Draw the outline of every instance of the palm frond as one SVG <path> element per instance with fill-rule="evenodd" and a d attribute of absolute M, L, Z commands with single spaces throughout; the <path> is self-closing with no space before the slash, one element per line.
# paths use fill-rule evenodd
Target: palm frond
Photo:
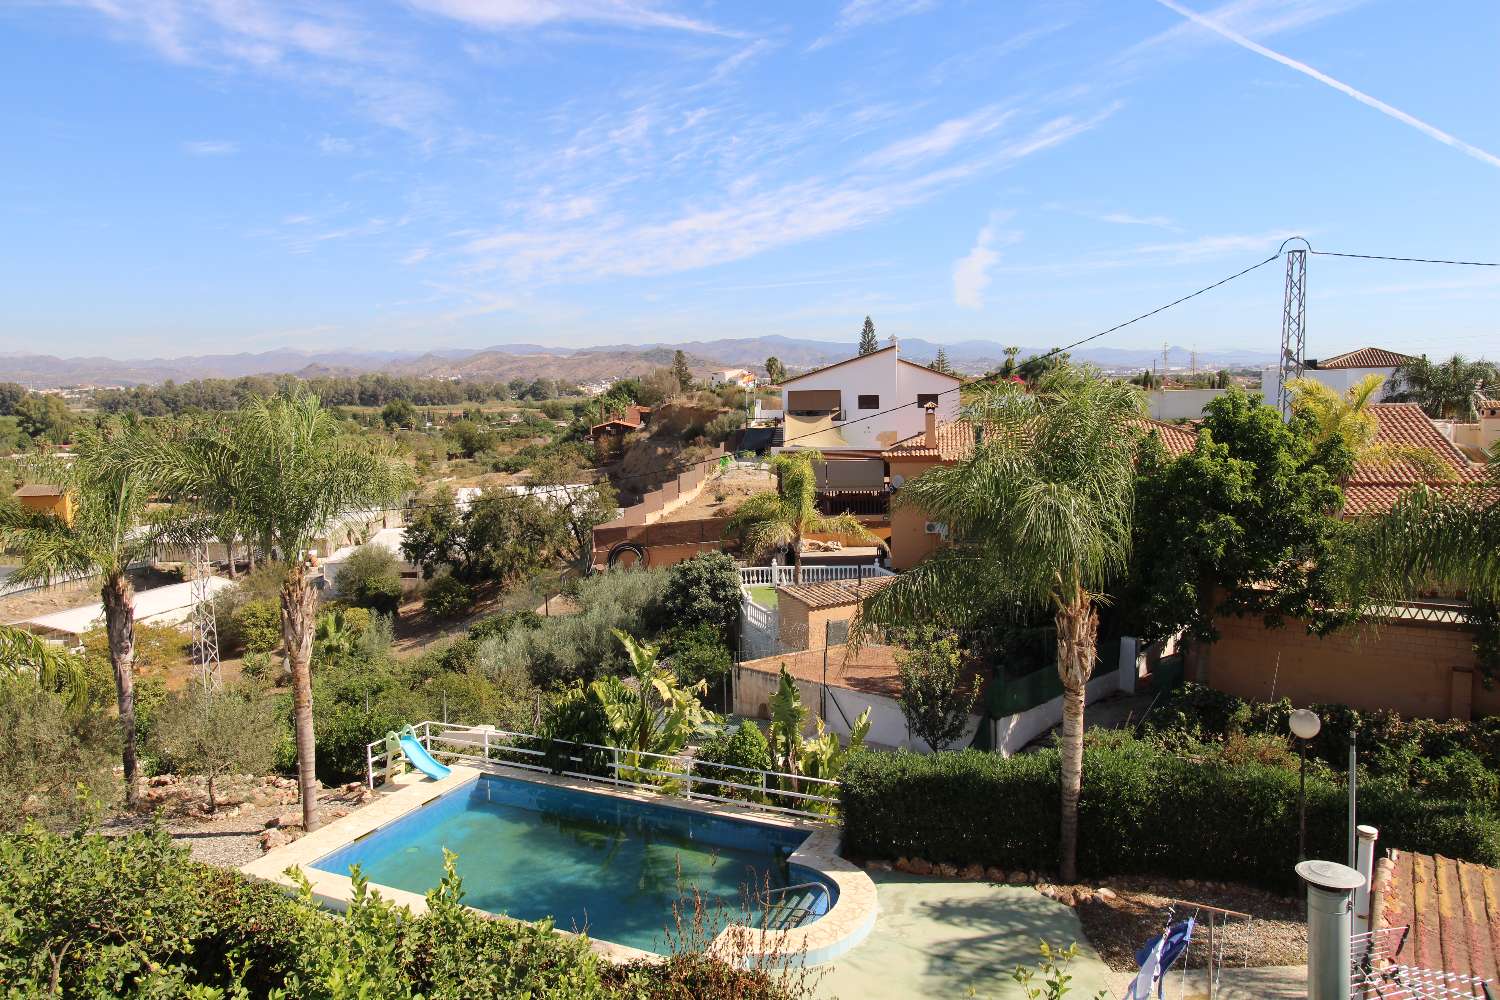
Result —
<path fill-rule="evenodd" d="M 71 706 L 75 708 L 81 707 L 87 700 L 87 679 L 82 660 L 22 629 L 12 626 L 0 625 L 0 676 L 14 678 L 33 677 L 42 687 L 60 689 L 67 695 Z"/>

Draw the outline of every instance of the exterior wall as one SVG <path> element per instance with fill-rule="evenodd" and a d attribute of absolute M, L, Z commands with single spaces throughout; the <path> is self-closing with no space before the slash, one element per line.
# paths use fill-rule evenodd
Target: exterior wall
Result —
<path fill-rule="evenodd" d="M 703 518 L 698 519 L 647 524 L 621 524 L 617 521 L 594 529 L 594 564 L 598 567 L 605 566 L 611 552 L 619 545 L 628 543 L 640 547 L 644 552 L 646 565 L 653 567 L 674 565 L 702 552 L 724 550 L 723 534 L 728 518 Z"/>
<path fill-rule="evenodd" d="M 893 502 L 890 515 L 890 568 L 900 571 L 910 569 L 931 554 L 941 542 L 941 536 L 925 534 L 925 524 L 929 519 L 925 513 L 916 507 Z M 892 479 L 899 475 L 908 483 L 936 464 L 930 459 L 890 461 L 889 470 Z"/>
<path fill-rule="evenodd" d="M 1478 423 L 1460 423 L 1444 421 L 1435 421 L 1435 425 L 1457 446 L 1472 457 L 1482 459 L 1479 453 L 1489 452 L 1500 440 L 1500 417 L 1482 416 Z"/>
<path fill-rule="evenodd" d="M 1215 621 L 1222 637 L 1210 650 L 1207 683 L 1216 689 L 1248 699 L 1268 701 L 1288 696 L 1294 704 L 1339 703 L 1363 710 L 1389 709 L 1406 716 L 1468 719 L 1472 715 L 1500 711 L 1500 691 L 1484 691 L 1476 663 L 1472 632 L 1463 626 L 1432 623 L 1386 622 L 1376 631 L 1338 633 L 1321 638 L 1306 634 L 1304 623 L 1292 619 L 1281 629 L 1267 629 L 1259 620 L 1222 617 Z"/>
<path fill-rule="evenodd" d="M 824 450 L 882 450 L 924 428 L 924 411 L 915 405 L 918 394 L 943 393 L 960 384 L 949 378 L 920 366 L 899 363 L 899 349 L 858 358 L 803 377 L 783 385 L 782 408 L 788 411 L 788 392 L 807 390 L 840 390 L 845 418 L 853 420 L 877 411 L 857 409 L 859 394 L 879 395 L 881 411 L 908 403 L 913 404 L 874 420 L 862 420 L 852 423 L 834 423 L 823 418 L 798 418 L 787 412 L 784 424 L 788 448 L 815 447 Z M 940 421 L 956 420 L 959 410 L 958 392 L 948 392 L 938 398 L 937 416 Z M 812 431 L 818 432 L 814 439 L 797 439 L 798 435 Z"/>
<path fill-rule="evenodd" d="M 788 594 L 784 589 L 778 588 L 778 642 L 781 649 L 791 651 L 824 648 L 827 644 L 827 631 L 830 622 L 846 622 L 852 620 L 858 608 L 857 604 L 853 603 L 827 608 L 810 608 L 800 600 Z"/>
<path fill-rule="evenodd" d="M 1305 376 L 1326 385 L 1342 395 L 1370 374 L 1379 374 L 1387 380 L 1376 393 L 1373 402 L 1385 401 L 1390 389 L 1389 381 L 1395 370 L 1391 368 L 1350 368 L 1346 369 L 1309 369 L 1304 372 Z M 1280 386 L 1279 369 L 1274 367 L 1262 369 L 1262 398 L 1273 406 L 1279 395 Z"/>
<path fill-rule="evenodd" d="M 1156 420 L 1197 419 L 1203 416 L 1204 408 L 1208 403 L 1219 396 L 1227 393 L 1228 389 L 1174 389 L 1170 390 L 1154 390 L 1148 394 L 1150 417 Z"/>
<path fill-rule="evenodd" d="M 73 517 L 73 503 L 71 494 L 64 493 L 60 495 L 46 496 L 21 496 L 15 498 L 21 507 L 28 510 L 51 515 L 60 519 L 67 524 L 71 524 Z"/>

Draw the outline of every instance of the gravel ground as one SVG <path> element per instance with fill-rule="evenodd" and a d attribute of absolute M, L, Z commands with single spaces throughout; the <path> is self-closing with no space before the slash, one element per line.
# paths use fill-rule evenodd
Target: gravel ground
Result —
<path fill-rule="evenodd" d="M 1163 928 L 1170 899 L 1193 901 L 1175 906 L 1174 920 L 1195 914 L 1192 903 L 1200 903 L 1251 914 L 1251 922 L 1231 918 L 1222 933 L 1222 963 L 1231 967 L 1294 966 L 1306 963 L 1306 929 L 1300 901 L 1243 885 L 1130 877 L 1103 882 L 1115 895 L 1115 899 L 1101 898 L 1097 890 L 1074 906 L 1089 939 L 1111 969 L 1135 971 L 1134 951 Z M 1189 968 L 1203 967 L 1208 951 L 1206 913 L 1198 913 L 1200 925 L 1189 950 Z M 1215 952 L 1219 951 L 1221 930 L 1215 917 Z M 1091 887 L 1064 887 L 1079 890 Z"/>
<path fill-rule="evenodd" d="M 156 813 L 174 841 L 188 845 L 195 860 L 222 867 L 238 867 L 263 856 L 262 838 L 269 828 L 277 828 L 271 839 L 285 842 L 299 835 L 301 814 L 295 780 L 286 778 L 232 777 L 220 780 L 217 787 L 218 811 L 208 814 L 206 784 L 200 779 L 163 776 L 151 779 L 143 792 L 143 808 L 134 814 L 120 814 L 101 825 L 101 833 L 123 834 L 146 828 Z M 365 801 L 362 782 L 320 791 L 319 798 L 323 822 L 346 815 Z"/>

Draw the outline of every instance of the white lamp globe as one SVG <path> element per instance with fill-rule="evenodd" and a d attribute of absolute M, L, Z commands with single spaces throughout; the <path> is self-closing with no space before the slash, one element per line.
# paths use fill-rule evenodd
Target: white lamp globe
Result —
<path fill-rule="evenodd" d="M 1317 714 L 1307 709 L 1296 709 L 1289 714 L 1289 727 L 1293 735 L 1301 739 L 1309 740 L 1317 736 L 1321 728 L 1321 720 Z"/>

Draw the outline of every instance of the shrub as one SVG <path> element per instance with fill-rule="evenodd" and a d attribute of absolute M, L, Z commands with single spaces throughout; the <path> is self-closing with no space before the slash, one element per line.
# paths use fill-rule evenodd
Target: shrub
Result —
<path fill-rule="evenodd" d="M 195 863 L 159 829 L 117 838 L 83 834 L 63 839 L 34 827 L 0 839 L 0 979 L 15 996 L 59 995 L 103 1000 L 108 997 L 236 997 L 278 995 L 290 1000 L 348 996 L 440 1000 L 492 1000 L 523 996 L 549 1000 L 624 1000 L 650 996 L 684 1000 L 795 1000 L 808 994 L 800 977 L 739 968 L 698 953 L 679 953 L 665 961 L 606 966 L 591 953 L 586 938 L 557 935 L 548 924 L 488 919 L 464 907 L 462 884 L 448 855 L 441 884 L 428 895 L 426 913 L 417 917 L 370 892 L 364 878 L 357 878 L 355 900 L 342 917 L 317 908 L 306 885 L 297 899 L 232 872 Z"/>
<path fill-rule="evenodd" d="M 336 591 L 354 605 L 392 616 L 397 612 L 402 598 L 401 563 L 395 554 L 383 546 L 366 544 L 357 549 L 340 567 L 335 578 Z"/>
<path fill-rule="evenodd" d="M 0 830 L 14 829 L 29 819 L 62 827 L 73 827 L 87 817 L 91 801 L 108 803 L 119 788 L 111 770 L 118 762 L 118 723 L 104 712 L 87 709 L 75 712 L 62 695 L 46 691 L 30 680 L 20 678 L 0 683 L 0 802 L 7 804 L 0 812 Z M 111 681 L 106 691 L 113 702 L 113 685 Z M 5 899 L 0 896 L 0 914 L 4 913 Z"/>
<path fill-rule="evenodd" d="M 1091 876 L 1145 873 L 1187 878 L 1220 879 L 1229 876 L 1274 888 L 1291 888 L 1298 836 L 1297 770 L 1246 760 L 1230 765 L 1209 746 L 1192 755 L 1175 754 L 1122 734 L 1092 734 L 1086 747 L 1080 818 L 1080 871 Z M 848 851 L 859 857 L 919 856 L 929 861 L 1047 870 L 1057 863 L 1060 769 L 1055 749 L 1010 757 L 968 750 L 940 755 L 859 751 L 845 765 L 840 793 Z M 1500 860 L 1500 820 L 1471 802 L 1409 795 L 1395 782 L 1383 779 L 1361 787 L 1360 818 L 1382 829 L 1382 841 L 1394 847 L 1492 864 Z M 1314 768 L 1306 784 L 1310 856 L 1342 857 L 1346 809 L 1344 790 Z"/>
<path fill-rule="evenodd" d="M 738 568 L 732 557 L 721 551 L 701 554 L 672 566 L 667 572 L 667 581 L 661 601 L 662 622 L 689 625 L 705 624 L 726 632 L 737 621 L 742 601 Z"/>
<path fill-rule="evenodd" d="M 937 751 L 945 750 L 964 734 L 979 693 L 978 684 L 971 684 L 958 641 L 955 637 L 927 628 L 920 630 L 913 645 L 897 653 L 901 689 L 900 704 L 903 715 L 911 731 Z"/>
<path fill-rule="evenodd" d="M 469 626 L 467 634 L 469 639 L 480 640 L 492 637 L 502 637 L 519 628 L 525 630 L 539 628 L 543 621 L 542 617 L 532 610 L 511 610 L 483 618 Z"/>
<path fill-rule="evenodd" d="M 266 652 L 252 652 L 245 655 L 242 662 L 242 675 L 256 681 L 270 681 L 275 668 L 271 654 Z"/>
<path fill-rule="evenodd" d="M 195 683 L 187 691 L 170 697 L 163 709 L 157 739 L 163 759 L 172 772 L 206 777 L 210 811 L 217 807 L 217 780 L 230 773 L 265 774 L 273 767 L 278 740 L 284 721 L 275 701 L 254 686 L 209 690 Z"/>
<path fill-rule="evenodd" d="M 433 578 L 427 585 L 425 592 L 425 603 L 428 610 L 440 617 L 449 618 L 461 617 L 471 609 L 475 600 L 473 590 L 461 581 L 450 575 L 441 575 Z"/>
<path fill-rule="evenodd" d="M 683 685 L 693 685 L 706 680 L 711 690 L 730 669 L 733 662 L 733 655 L 724 640 L 722 632 L 707 624 L 700 624 L 689 627 L 681 627 L 668 632 L 663 638 L 663 653 Z"/>
<path fill-rule="evenodd" d="M 280 607 L 276 601 L 258 598 L 244 603 L 233 615 L 234 627 L 242 645 L 249 652 L 270 652 L 281 646 Z"/>
<path fill-rule="evenodd" d="M 697 750 L 695 772 L 707 778 L 744 784 L 754 784 L 754 776 L 731 768 L 748 768 L 766 771 L 772 770 L 772 759 L 768 740 L 760 728 L 752 721 L 744 720 L 738 728 L 722 730 L 710 737 Z M 761 799 L 761 794 L 740 789 L 709 786 L 706 790 L 711 794 L 740 799 Z"/>

